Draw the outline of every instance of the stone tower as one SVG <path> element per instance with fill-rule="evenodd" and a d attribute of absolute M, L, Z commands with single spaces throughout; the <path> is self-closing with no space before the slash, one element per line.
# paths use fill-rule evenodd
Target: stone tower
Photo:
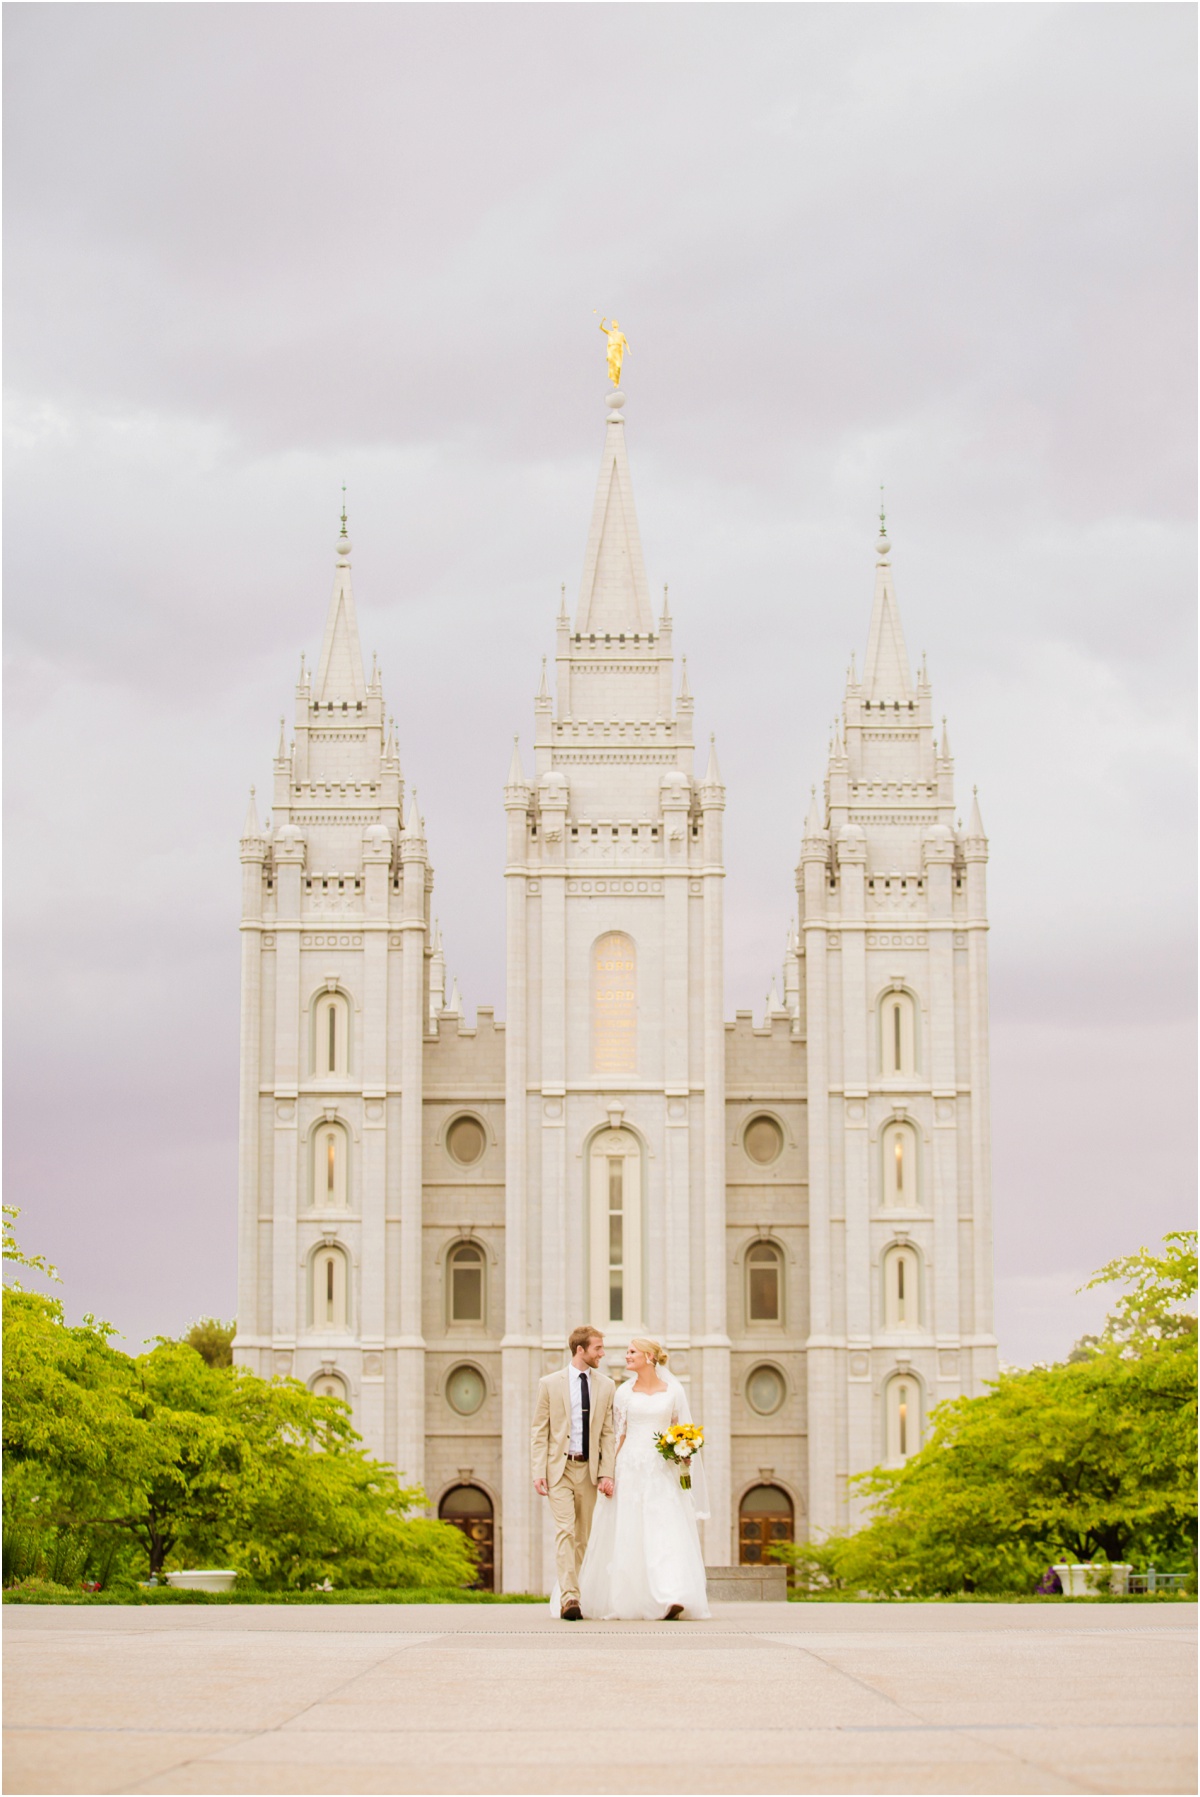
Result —
<path fill-rule="evenodd" d="M 387 729 L 379 674 L 364 674 L 351 581 L 349 540 L 344 512 L 332 595 L 316 677 L 301 665 L 291 746 L 282 725 L 274 767 L 273 832 L 259 824 L 253 795 L 240 846 L 243 866 L 239 1294 L 236 1359 L 265 1374 L 292 1374 L 348 1398 L 367 1445 L 419 1480 L 424 1468 L 424 1372 L 421 1303 L 422 1058 L 425 1029 L 428 894 L 432 878 L 415 800 L 402 829 L 404 790 L 393 730 Z"/>
<path fill-rule="evenodd" d="M 885 1461 L 898 1462 L 919 1447 L 928 1408 L 945 1397 L 978 1393 L 997 1368 L 993 1333 L 985 872 L 988 848 L 976 802 L 965 832 L 956 829 L 953 763 L 946 726 L 935 740 L 931 690 L 923 667 L 914 684 L 907 655 L 881 512 L 873 608 L 863 677 L 851 670 L 827 768 L 823 806 L 814 798 L 804 832 L 798 877 L 804 1031 L 807 1043 L 809 1331 L 806 1342 L 809 1530 L 817 1536 L 854 1518 L 846 1477 Z"/>
<path fill-rule="evenodd" d="M 572 1325 L 588 1320 L 602 1330 L 617 1365 L 632 1333 L 660 1331 L 709 1433 L 708 1473 L 714 1504 L 706 1540 L 710 1564 L 729 1557 L 729 1350 L 725 1314 L 722 933 L 724 791 L 713 749 L 703 779 L 695 778 L 691 696 L 675 688 L 672 625 L 666 601 L 656 622 L 647 585 L 626 455 L 622 393 L 609 394 L 605 441 L 574 624 L 563 607 L 557 620 L 555 693 L 544 676 L 535 705 L 533 768 L 528 780 L 515 749 L 507 784 L 506 1330 L 504 1339 L 505 1581 L 509 1589 L 539 1589 L 551 1575 L 543 1554 L 544 1508 L 533 1496 L 525 1448 L 538 1378 L 563 1363 L 563 1345 Z"/>

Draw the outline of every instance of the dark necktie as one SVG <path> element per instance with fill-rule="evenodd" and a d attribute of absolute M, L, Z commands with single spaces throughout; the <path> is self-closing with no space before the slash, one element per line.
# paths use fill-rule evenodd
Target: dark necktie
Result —
<path fill-rule="evenodd" d="M 586 1372 L 579 1373 L 580 1383 L 581 1407 L 581 1427 L 582 1455 L 585 1460 L 589 1459 L 590 1439 L 590 1396 L 589 1381 Z"/>

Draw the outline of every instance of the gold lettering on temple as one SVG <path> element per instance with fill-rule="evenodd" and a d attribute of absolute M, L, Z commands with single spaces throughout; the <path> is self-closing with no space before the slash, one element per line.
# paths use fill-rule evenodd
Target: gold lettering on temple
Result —
<path fill-rule="evenodd" d="M 612 932 L 599 939 L 594 950 L 593 1007 L 593 1068 L 596 1073 L 634 1073 L 636 1069 L 636 953 L 632 940 L 622 933 Z"/>

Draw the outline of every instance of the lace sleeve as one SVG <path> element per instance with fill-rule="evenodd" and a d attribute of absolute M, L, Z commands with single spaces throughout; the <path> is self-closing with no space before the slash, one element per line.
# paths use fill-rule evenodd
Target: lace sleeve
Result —
<path fill-rule="evenodd" d="M 628 1386 L 626 1382 L 618 1385 L 613 1398 L 612 1406 L 614 1430 L 614 1452 L 626 1436 L 628 1417 Z"/>

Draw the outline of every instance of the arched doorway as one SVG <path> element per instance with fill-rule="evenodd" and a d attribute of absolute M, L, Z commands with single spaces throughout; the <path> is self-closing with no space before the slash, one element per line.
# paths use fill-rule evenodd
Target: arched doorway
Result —
<path fill-rule="evenodd" d="M 794 1537 L 794 1518 L 791 1500 L 783 1489 L 772 1485 L 759 1485 L 750 1489 L 742 1499 L 739 1515 L 739 1563 L 745 1565 L 772 1564 L 765 1551 L 769 1546 L 791 1542 Z"/>
<path fill-rule="evenodd" d="M 453 1488 L 443 1497 L 439 1506 L 439 1517 L 462 1531 L 475 1548 L 478 1558 L 478 1572 L 472 1588 L 490 1591 L 494 1589 L 494 1522 L 492 1505 L 487 1493 L 475 1486 L 460 1485 Z"/>

